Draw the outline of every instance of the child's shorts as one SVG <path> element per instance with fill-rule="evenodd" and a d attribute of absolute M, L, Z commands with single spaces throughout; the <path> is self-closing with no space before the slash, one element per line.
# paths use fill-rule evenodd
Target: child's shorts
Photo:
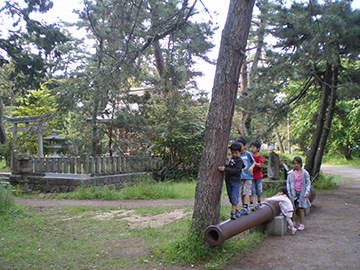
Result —
<path fill-rule="evenodd" d="M 241 185 L 240 190 L 241 196 L 247 195 L 251 195 L 252 181 L 251 179 L 242 179 L 241 181 Z"/>
<path fill-rule="evenodd" d="M 239 199 L 240 183 L 226 183 L 226 187 L 228 195 L 229 200 L 232 205 L 238 205 L 239 203 Z"/>
<path fill-rule="evenodd" d="M 259 179 L 252 180 L 252 186 L 251 190 L 252 192 L 251 196 L 252 195 L 262 196 L 262 182 L 263 178 L 257 178 Z"/>
<path fill-rule="evenodd" d="M 300 195 L 300 191 L 296 191 L 296 196 L 294 200 L 294 207 L 300 209 L 304 209 L 301 207 L 299 207 L 299 201 Z"/>

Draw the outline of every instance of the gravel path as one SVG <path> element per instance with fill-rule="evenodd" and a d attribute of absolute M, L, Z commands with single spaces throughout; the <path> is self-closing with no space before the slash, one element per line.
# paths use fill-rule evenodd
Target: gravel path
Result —
<path fill-rule="evenodd" d="M 356 167 L 345 166 L 323 165 L 321 170 L 326 173 L 341 175 L 348 180 L 344 183 L 339 185 L 336 192 L 317 194 L 311 209 L 311 214 L 305 218 L 305 230 L 297 232 L 294 236 L 286 235 L 282 237 L 271 236 L 265 239 L 262 245 L 257 248 L 253 253 L 237 260 L 229 269 L 250 269 L 254 270 L 261 269 L 348 269 L 360 270 L 360 216 L 359 212 L 360 206 L 360 168 Z"/>
<path fill-rule="evenodd" d="M 311 214 L 305 218 L 306 229 L 290 237 L 290 233 L 282 237 L 269 236 L 253 252 L 243 257 L 239 257 L 234 264 L 230 265 L 226 269 L 280 269 L 355 269 L 360 269 L 360 167 L 328 165 L 322 165 L 322 172 L 343 176 L 347 180 L 340 184 L 335 192 L 317 194 L 311 209 Z M 28 205 L 44 206 L 72 206 L 76 205 L 91 206 L 117 206 L 130 207 L 145 206 L 174 205 L 193 205 L 195 200 L 154 200 L 142 201 L 136 200 L 114 201 L 90 200 L 49 200 L 16 198 L 16 202 Z"/>

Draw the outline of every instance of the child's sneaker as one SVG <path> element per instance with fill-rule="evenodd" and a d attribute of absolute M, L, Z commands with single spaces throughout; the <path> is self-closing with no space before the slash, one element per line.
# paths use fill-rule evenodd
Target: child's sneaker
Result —
<path fill-rule="evenodd" d="M 236 215 L 235 212 L 232 211 L 230 217 L 230 219 L 235 220 L 236 219 Z"/>
<path fill-rule="evenodd" d="M 260 204 L 258 203 L 256 203 L 255 208 L 257 210 L 259 210 L 261 207 L 262 206 L 260 202 Z"/>
<path fill-rule="evenodd" d="M 256 211 L 255 210 L 254 204 L 250 204 L 249 208 L 251 212 L 252 211 Z"/>
<path fill-rule="evenodd" d="M 236 218 L 240 217 L 241 215 L 240 210 L 236 210 L 235 214 Z"/>
<path fill-rule="evenodd" d="M 297 229 L 294 227 L 292 228 L 291 229 L 291 235 L 294 235 L 296 233 Z"/>
<path fill-rule="evenodd" d="M 296 229 L 300 231 L 301 231 L 305 229 L 305 226 L 303 224 L 299 224 L 298 228 Z"/>
<path fill-rule="evenodd" d="M 241 215 L 247 215 L 249 212 L 250 211 L 246 208 L 242 208 L 240 212 Z"/>
<path fill-rule="evenodd" d="M 292 230 L 292 227 L 288 226 L 287 227 L 288 230 Z"/>

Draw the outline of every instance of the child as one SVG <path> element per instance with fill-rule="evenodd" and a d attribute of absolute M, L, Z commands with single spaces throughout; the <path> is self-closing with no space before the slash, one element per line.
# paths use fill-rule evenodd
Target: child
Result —
<path fill-rule="evenodd" d="M 294 211 L 293 205 L 288 196 L 286 187 L 283 186 L 278 188 L 278 195 L 267 199 L 269 201 L 274 201 L 279 202 L 279 205 L 281 213 L 286 217 L 286 220 L 289 226 L 288 227 L 291 231 L 291 235 L 294 235 L 297 230 L 294 226 L 294 224 L 292 220 L 292 218 Z"/>
<path fill-rule="evenodd" d="M 300 223 L 297 229 L 300 231 L 305 229 L 304 222 L 305 213 L 303 209 L 311 206 L 309 199 L 310 187 L 311 187 L 310 176 L 308 172 L 304 169 L 302 169 L 302 159 L 298 156 L 293 159 L 294 169 L 288 172 L 287 181 L 287 189 L 289 197 L 292 200 L 295 210 L 293 213 L 293 223 L 295 216 L 295 211 L 299 208 Z"/>
<path fill-rule="evenodd" d="M 244 137 L 240 137 L 235 141 L 241 144 L 242 150 L 240 153 L 240 156 L 242 160 L 244 165 L 243 169 L 241 173 L 241 185 L 240 190 L 243 206 L 240 212 L 241 215 L 247 215 L 249 212 L 248 206 L 251 193 L 253 174 L 253 169 L 255 165 L 255 163 L 254 159 L 251 154 L 251 153 L 245 150 L 246 145 L 246 141 Z"/>
<path fill-rule="evenodd" d="M 260 142 L 258 141 L 253 141 L 250 145 L 250 151 L 255 161 L 255 166 L 253 170 L 252 190 L 250 198 L 250 210 L 254 211 L 256 209 L 260 209 L 261 205 L 262 187 L 263 173 L 262 175 L 263 160 L 262 156 L 259 153 L 261 146 Z M 253 200 L 253 196 L 257 194 L 257 202 L 255 206 L 254 208 Z"/>
<path fill-rule="evenodd" d="M 240 144 L 235 141 L 230 147 L 231 152 L 231 156 L 229 160 L 227 165 L 218 167 L 218 170 L 222 172 L 225 171 L 225 177 L 226 187 L 229 199 L 232 206 L 232 210 L 230 216 L 231 219 L 233 220 L 240 216 L 240 212 L 238 208 L 239 198 L 240 184 L 241 180 L 240 176 L 243 165 L 242 159 L 239 156 L 242 148 Z"/>

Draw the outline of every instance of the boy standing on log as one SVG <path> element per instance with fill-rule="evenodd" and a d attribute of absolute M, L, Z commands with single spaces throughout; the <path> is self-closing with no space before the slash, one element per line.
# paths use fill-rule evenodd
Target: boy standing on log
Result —
<path fill-rule="evenodd" d="M 238 208 L 239 198 L 240 185 L 241 179 L 240 177 L 243 165 L 243 162 L 239 155 L 242 149 L 241 145 L 235 141 L 230 147 L 231 153 L 231 157 L 230 157 L 227 165 L 223 166 L 219 166 L 218 169 L 221 172 L 225 172 L 225 177 L 226 187 L 229 199 L 232 206 L 232 210 L 230 216 L 233 220 L 240 216 L 240 212 Z"/>
<path fill-rule="evenodd" d="M 251 193 L 253 174 L 253 169 L 255 165 L 255 161 L 250 152 L 246 151 L 246 139 L 242 137 L 236 138 L 236 142 L 240 143 L 242 149 L 240 153 L 240 156 L 243 162 L 244 166 L 241 173 L 241 185 L 240 190 L 243 206 L 240 212 L 241 215 L 247 215 L 249 212 L 248 204 L 249 206 L 250 196 L 253 194 Z"/>

